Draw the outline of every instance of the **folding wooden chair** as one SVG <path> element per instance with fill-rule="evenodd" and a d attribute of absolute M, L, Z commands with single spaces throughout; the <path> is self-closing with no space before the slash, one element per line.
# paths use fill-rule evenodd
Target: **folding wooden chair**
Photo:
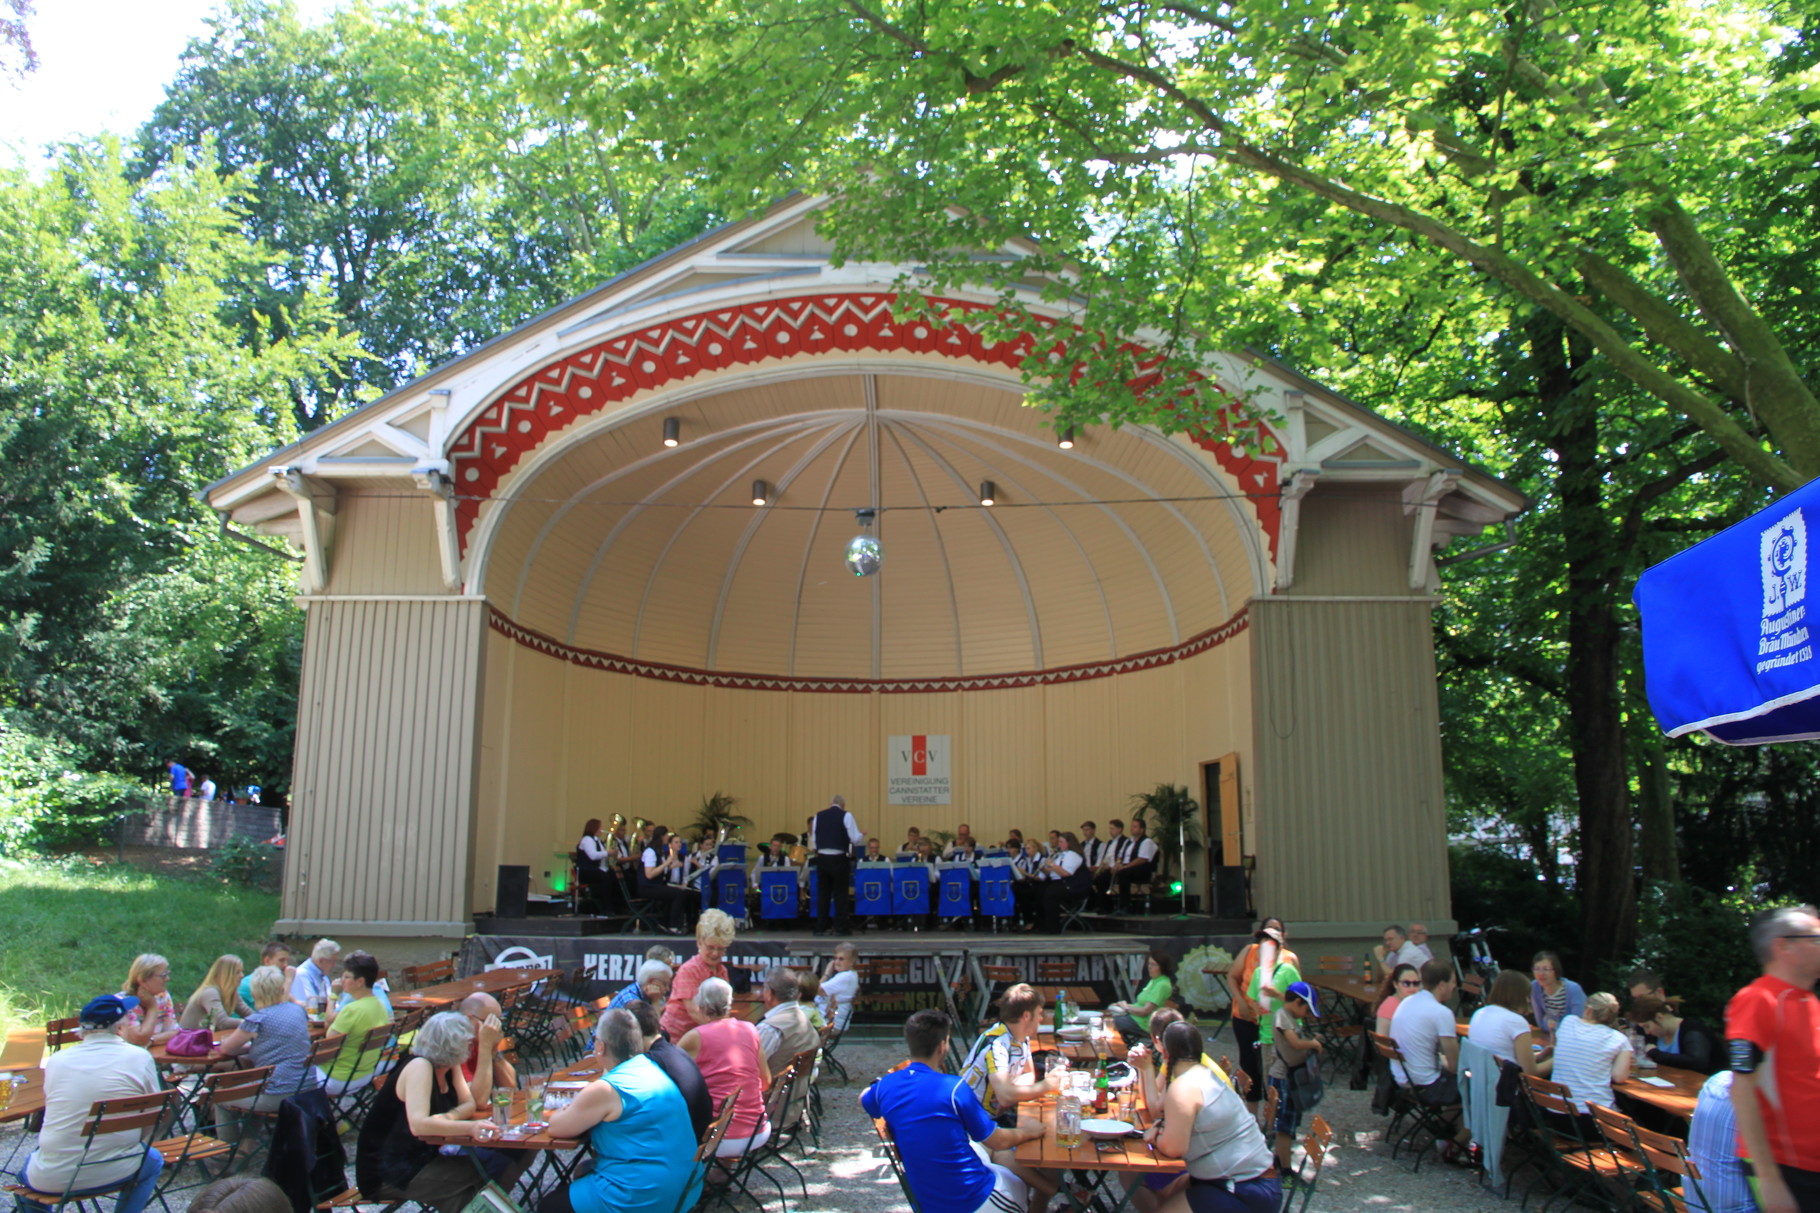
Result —
<path fill-rule="evenodd" d="M 98 1101 L 91 1106 L 90 1119 L 82 1126 L 83 1150 L 62 1192 L 40 1192 L 23 1183 L 4 1185 L 4 1191 L 58 1211 L 67 1206 L 100 1213 L 102 1197 L 111 1197 L 137 1183 L 136 1172 L 123 1179 L 83 1187 L 83 1173 L 107 1164 L 143 1160 L 146 1149 L 144 1139 L 156 1132 L 161 1125 L 174 1123 L 184 1104 L 183 1091 L 173 1088 L 149 1094 Z M 96 1142 L 114 1133 L 137 1133 L 132 1148 L 124 1150 L 103 1144 L 97 1153 Z"/>
<path fill-rule="evenodd" d="M 1305 1158 L 1300 1165 L 1283 1177 L 1284 1202 L 1281 1213 L 1289 1213 L 1299 1192 L 1301 1199 L 1299 1213 L 1305 1213 L 1316 1189 L 1325 1158 L 1331 1147 L 1334 1132 L 1324 1118 L 1317 1114 L 1313 1118 L 1309 1132 L 1304 1137 Z"/>
<path fill-rule="evenodd" d="M 1037 983 L 1044 985 L 1054 984 L 1059 985 L 1067 985 L 1075 983 L 1078 978 L 1078 967 L 1075 961 L 1050 961 L 1038 960 L 1036 964 Z"/>
<path fill-rule="evenodd" d="M 1522 1080 L 1544 1175 L 1555 1187 L 1542 1206 L 1546 1209 L 1559 1200 L 1572 1204 L 1585 1199 L 1596 1208 L 1616 1211 L 1624 1202 L 1614 1199 L 1606 1184 L 1621 1185 L 1625 1171 L 1602 1140 L 1597 1143 L 1586 1140 L 1569 1088 L 1538 1076 L 1525 1074 Z M 1530 1193 L 1526 1191 L 1522 1202 L 1525 1207 Z"/>
<path fill-rule="evenodd" d="M 389 1051 L 395 1060 L 396 1054 L 393 1045 L 397 1025 L 387 1022 L 367 1031 L 358 1047 L 355 1063 L 350 1068 L 350 1073 L 361 1068 L 369 1056 L 374 1056 L 374 1067 L 370 1072 L 369 1081 L 356 1088 L 334 1094 L 326 1092 L 339 1120 L 344 1120 L 357 1130 L 364 1121 L 366 1113 L 378 1093 L 374 1082 L 386 1072 Z M 349 1039 L 345 1036 L 324 1038 L 341 1042 Z M 333 1081 L 333 1062 L 328 1074 Z"/>
<path fill-rule="evenodd" d="M 453 981 L 456 977 L 456 962 L 452 957 L 441 960 L 418 965 L 406 965 L 401 972 L 408 991 Z"/>
<path fill-rule="evenodd" d="M 1647 1171 L 1649 1191 L 1639 1194 L 1639 1203 L 1653 1213 L 1715 1213 L 1700 1187 L 1702 1178 L 1698 1165 L 1686 1154 L 1686 1143 L 1678 1138 L 1651 1130 L 1633 1122 L 1631 1128 Z"/>
<path fill-rule="evenodd" d="M 977 1022 L 981 1029 L 989 1027 L 998 1020 L 992 1010 L 1000 994 L 1012 985 L 1020 983 L 1023 979 L 1019 968 L 1011 965 L 980 965 L 980 971 L 984 984 L 980 992 L 981 1001 L 978 1009 Z"/>
<path fill-rule="evenodd" d="M 709 1168 L 714 1164 L 717 1151 L 725 1135 L 736 1105 L 740 1089 L 736 1089 L 723 1100 L 718 1112 L 698 1142 L 698 1148 L 693 1157 L 693 1176 L 679 1197 L 673 1213 L 682 1213 L 684 1203 L 697 1184 L 704 1181 Z"/>
<path fill-rule="evenodd" d="M 48 1021 L 45 1030 L 45 1044 L 47 1049 L 53 1053 L 68 1045 L 81 1043 L 80 1020 L 76 1016 Z"/>
<path fill-rule="evenodd" d="M 1428 1134 L 1430 1141 L 1414 1152 L 1414 1170 L 1419 1171 L 1423 1155 L 1431 1148 L 1452 1140 L 1452 1127 L 1448 1113 L 1460 1111 L 1460 1104 L 1444 1105 L 1428 1104 L 1407 1082 L 1394 1082 L 1395 1068 L 1392 1072 L 1394 1085 L 1392 1122 L 1386 1133 L 1386 1139 L 1392 1139 L 1392 1159 L 1396 1158 L 1405 1145 L 1413 1145 L 1424 1132 Z M 1371 1033 L 1370 1038 L 1374 1048 L 1387 1062 L 1406 1067 L 1405 1060 L 1394 1040 L 1377 1033 Z M 1396 1133 L 1397 1126 L 1406 1116 L 1411 1123 L 1401 1134 Z"/>
<path fill-rule="evenodd" d="M 155 1140 L 152 1145 L 161 1155 L 165 1164 L 155 1196 L 165 1204 L 170 1193 L 200 1187 L 230 1173 L 244 1154 L 250 1154 L 245 1143 L 259 1135 L 251 1129 L 257 1123 L 250 1115 L 252 1103 L 262 1094 L 275 1067 L 270 1067 L 212 1072 L 202 1078 L 192 1101 L 194 1131 Z M 177 1180 L 188 1165 L 195 1164 L 202 1177 L 193 1183 L 179 1184 Z"/>
<path fill-rule="evenodd" d="M 903 1165 L 902 1158 L 888 1125 L 882 1118 L 874 1118 L 873 1123 L 881 1145 L 913 1213 L 921 1213 L 920 1207 L 910 1186 Z"/>

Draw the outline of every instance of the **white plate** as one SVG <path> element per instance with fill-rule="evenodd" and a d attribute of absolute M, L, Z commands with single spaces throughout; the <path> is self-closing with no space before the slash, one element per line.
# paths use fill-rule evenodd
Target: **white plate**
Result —
<path fill-rule="evenodd" d="M 1080 1125 L 1082 1132 L 1093 1136 L 1112 1137 L 1121 1136 L 1132 1131 L 1135 1127 L 1127 1122 L 1105 1119 L 1084 1119 Z"/>

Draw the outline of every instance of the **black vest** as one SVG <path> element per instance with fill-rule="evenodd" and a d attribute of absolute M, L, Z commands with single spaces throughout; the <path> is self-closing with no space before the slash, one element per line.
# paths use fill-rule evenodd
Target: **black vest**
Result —
<path fill-rule="evenodd" d="M 814 838 L 817 851 L 837 851 L 844 854 L 850 850 L 851 842 L 845 826 L 846 808 L 836 805 L 832 805 L 818 812 L 814 819 Z"/>

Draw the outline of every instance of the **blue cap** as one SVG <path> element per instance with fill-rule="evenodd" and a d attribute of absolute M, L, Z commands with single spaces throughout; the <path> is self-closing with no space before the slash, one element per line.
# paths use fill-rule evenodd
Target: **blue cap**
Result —
<path fill-rule="evenodd" d="M 1291 984 L 1286 991 L 1286 997 L 1294 999 L 1300 999 L 1308 1005 L 1311 1014 L 1318 1018 L 1319 1012 L 1316 990 L 1308 983 L 1304 981 L 1298 981 Z"/>
<path fill-rule="evenodd" d="M 80 1025 L 85 1028 L 105 1028 L 110 1027 L 125 1017 L 132 1008 L 138 1004 L 138 998 L 127 994 L 107 994 L 95 998 L 83 1007 L 78 1016 Z"/>

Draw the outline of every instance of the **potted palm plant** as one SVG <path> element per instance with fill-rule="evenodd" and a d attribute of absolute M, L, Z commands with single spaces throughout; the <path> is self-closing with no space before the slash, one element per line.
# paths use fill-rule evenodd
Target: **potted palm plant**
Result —
<path fill-rule="evenodd" d="M 697 815 L 687 828 L 697 837 L 706 834 L 719 838 L 723 829 L 730 832 L 753 824 L 749 818 L 734 811 L 738 803 L 737 798 L 723 794 L 717 790 L 712 796 L 704 796 Z"/>
<path fill-rule="evenodd" d="M 1160 782 L 1152 791 L 1134 794 L 1131 799 L 1133 816 L 1144 820 L 1148 834 L 1158 844 L 1160 863 L 1152 885 L 1166 884 L 1173 859 L 1176 874 L 1184 871 L 1183 858 L 1185 847 L 1200 845 L 1203 840 L 1200 819 L 1200 805 L 1187 788 Z"/>

